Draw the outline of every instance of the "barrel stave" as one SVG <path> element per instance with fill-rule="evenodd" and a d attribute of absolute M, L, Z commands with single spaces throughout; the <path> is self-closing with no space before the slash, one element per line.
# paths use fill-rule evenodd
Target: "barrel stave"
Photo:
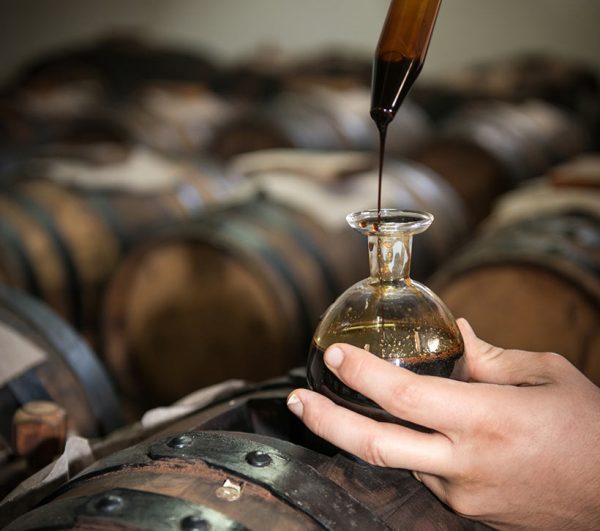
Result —
<path fill-rule="evenodd" d="M 588 213 L 554 213 L 521 219 L 491 228 L 436 274 L 431 284 L 456 315 L 468 318 L 483 340 L 508 348 L 517 348 L 534 351 L 554 351 L 563 355 L 596 382 L 600 381 L 597 358 L 597 350 L 600 339 L 597 324 L 600 318 L 600 286 L 597 248 L 600 236 L 599 220 Z"/>

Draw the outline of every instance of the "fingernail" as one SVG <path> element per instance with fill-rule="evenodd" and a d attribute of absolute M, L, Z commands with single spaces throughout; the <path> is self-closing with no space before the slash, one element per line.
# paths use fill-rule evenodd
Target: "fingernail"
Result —
<path fill-rule="evenodd" d="M 422 480 L 420 476 L 417 471 L 412 471 L 412 474 L 414 478 L 418 481 L 422 483 Z"/>
<path fill-rule="evenodd" d="M 324 359 L 326 364 L 330 367 L 334 368 L 338 368 L 342 363 L 344 355 L 343 351 L 338 347 L 334 347 L 329 349 L 325 352 Z"/>
<path fill-rule="evenodd" d="M 291 394 L 287 400 L 287 405 L 290 411 L 294 414 L 300 418 L 302 418 L 303 412 L 303 405 L 299 398 L 298 398 L 296 394 Z"/>

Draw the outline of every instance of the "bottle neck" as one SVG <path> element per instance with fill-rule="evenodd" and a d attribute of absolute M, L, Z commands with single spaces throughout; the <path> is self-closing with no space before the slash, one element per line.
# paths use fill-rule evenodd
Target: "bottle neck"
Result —
<path fill-rule="evenodd" d="M 412 243 L 412 234 L 403 234 L 390 236 L 369 235 L 368 240 L 369 251 L 370 273 L 371 280 L 378 283 L 399 283 L 409 281 L 411 259 Z"/>

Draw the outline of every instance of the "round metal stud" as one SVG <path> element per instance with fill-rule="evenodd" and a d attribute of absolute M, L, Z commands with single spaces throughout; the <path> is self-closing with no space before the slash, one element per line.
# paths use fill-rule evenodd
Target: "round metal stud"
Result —
<path fill-rule="evenodd" d="M 124 504 L 124 500 L 119 496 L 110 494 L 102 497 L 98 501 L 95 505 L 95 507 L 99 512 L 106 513 L 113 513 L 117 512 L 122 508 Z"/>
<path fill-rule="evenodd" d="M 187 448 L 191 446 L 193 442 L 192 436 L 184 434 L 179 436 L 175 437 L 167 442 L 167 446 L 176 449 L 180 449 Z"/>
<path fill-rule="evenodd" d="M 205 519 L 201 516 L 191 515 L 184 518 L 180 521 L 180 529 L 183 531 L 209 531 L 211 528 L 210 523 Z"/>
<path fill-rule="evenodd" d="M 258 467 L 263 467 L 267 466 L 271 464 L 272 460 L 271 456 L 267 453 L 260 451 L 254 451 L 247 453 L 245 458 L 248 463 L 253 466 Z"/>

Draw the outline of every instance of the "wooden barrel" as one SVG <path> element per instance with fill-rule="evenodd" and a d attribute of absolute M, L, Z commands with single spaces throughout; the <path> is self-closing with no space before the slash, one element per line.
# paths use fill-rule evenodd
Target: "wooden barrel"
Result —
<path fill-rule="evenodd" d="M 219 69 L 206 57 L 179 48 L 160 46 L 131 37 L 112 37 L 91 44 L 64 50 L 40 58 L 29 65 L 10 87 L 8 95 L 22 112 L 35 122 L 36 140 L 64 140 L 64 134 L 71 122 L 96 117 L 112 123 L 122 129 L 129 140 L 173 154 L 196 154 L 210 136 L 214 123 L 222 121 L 229 116 L 229 105 L 212 90 Z"/>
<path fill-rule="evenodd" d="M 123 262 L 113 280 L 107 294 L 104 328 L 104 358 L 121 384 L 123 390 L 148 403 L 170 402 L 197 387 L 232 377 L 242 377 L 255 380 L 276 375 L 301 361 L 319 316 L 333 299 L 355 279 L 356 264 L 343 264 L 318 223 L 300 212 L 266 201 L 259 200 L 172 227 L 170 233 L 144 244 Z M 168 352 L 168 369 L 164 366 Z M 147 290 L 148 282 L 154 287 Z"/>
<path fill-rule="evenodd" d="M 286 148 L 323 149 L 338 150 L 346 147 L 345 139 L 330 117 L 312 104 L 298 95 L 290 93 L 280 95 L 267 106 L 261 109 L 252 109 L 237 116 L 217 129 L 208 147 L 208 151 L 214 156 L 226 160 L 240 153 L 279 147 Z"/>
<path fill-rule="evenodd" d="M 487 341 L 506 348 L 557 352 L 565 356 L 597 384 L 600 384 L 600 335 L 598 325 L 600 319 L 600 216 L 574 211 L 526 217 L 496 229 L 478 239 L 438 273 L 430 284 L 450 308 L 454 315 L 466 317 L 480 336 Z"/>
<path fill-rule="evenodd" d="M 56 144 L 84 145 L 105 144 L 123 145 L 123 149 L 131 148 L 135 141 L 132 130 L 127 128 L 122 118 L 116 113 L 108 112 L 106 107 L 87 109 L 81 112 L 58 109 L 54 109 L 52 103 L 41 102 L 40 105 L 47 113 L 31 111 L 16 98 L 0 99 L 0 175 L 6 175 L 9 184 L 21 177 L 19 164 L 14 164 L 39 156 L 41 149 L 54 148 Z"/>
<path fill-rule="evenodd" d="M 197 413 L 173 424 L 148 440 L 97 462 L 47 498 L 40 507 L 25 514 L 8 526 L 6 531 L 33 530 L 52 524 L 67 530 L 88 524 L 97 529 L 123 527 L 130 529 L 269 529 L 312 530 L 445 529 L 449 530 L 486 529 L 481 524 L 459 517 L 443 505 L 407 471 L 371 466 L 355 459 L 312 435 L 285 407 L 285 397 L 300 382 L 285 378 L 247 389 L 237 395 L 223 397 Z"/>
<path fill-rule="evenodd" d="M 77 86 L 51 87 L 43 91 L 39 89 L 33 94 L 23 91 L 16 96 L 14 105 L 18 106 L 24 124 L 28 126 L 26 138 L 19 138 L 25 136 L 17 127 L 18 123 L 13 119 L 4 133 L 0 113 L 0 139 L 5 136 L 18 145 L 31 148 L 55 143 L 118 142 L 126 146 L 141 145 L 174 156 L 196 156 L 204 151 L 216 127 L 230 118 L 235 107 L 203 84 L 178 81 L 157 81 L 144 83 L 129 95 L 128 101 L 114 103 L 102 98 L 86 102 L 84 97 L 71 93 L 77 91 Z"/>
<path fill-rule="evenodd" d="M 541 175 L 554 164 L 567 159 L 585 150 L 588 142 L 585 129 L 567 114 L 556 107 L 537 101 L 531 101 L 518 105 L 491 102 L 466 108 L 448 121 L 445 130 L 448 135 L 471 140 L 494 153 L 505 166 L 513 182 L 519 182 L 525 179 Z"/>
<path fill-rule="evenodd" d="M 349 87 L 339 88 L 318 85 L 299 90 L 281 93 L 262 109 L 254 109 L 236 116 L 216 130 L 213 138 L 208 147 L 209 153 L 222 159 L 229 159 L 237 154 L 273 148 L 288 148 L 330 150 L 352 149 L 357 150 L 377 150 L 379 143 L 377 130 L 369 115 L 370 103 L 370 91 L 363 87 Z M 387 143 L 387 152 L 394 155 L 405 155 L 429 138 L 432 131 L 427 117 L 417 106 L 408 101 L 403 106 L 389 128 Z"/>
<path fill-rule="evenodd" d="M 232 190 L 229 180 L 212 170 L 174 163 L 143 150 L 126 151 L 124 155 L 118 148 L 116 157 L 123 155 L 124 161 L 79 160 L 77 152 L 70 157 L 52 157 L 44 160 L 38 174 L 48 178 L 27 180 L 0 195 L 0 281 L 23 289 L 44 300 L 95 343 L 99 298 L 105 283 L 116 266 L 122 254 L 149 231 L 204 209 L 206 205 L 224 200 Z M 97 146 L 100 159 L 107 155 L 104 146 Z M 93 154 L 92 146 L 84 146 L 87 157 Z"/>
<path fill-rule="evenodd" d="M 320 85 L 344 87 L 352 86 L 356 87 L 361 86 L 366 88 L 370 87 L 372 75 L 372 58 L 338 49 L 324 49 L 315 54 L 309 54 L 296 60 L 288 70 L 285 81 L 286 86 L 292 88 Z"/>
<path fill-rule="evenodd" d="M 231 162 L 236 172 L 251 178 L 253 183 L 269 196 L 307 212 L 336 235 L 336 242 L 341 240 L 346 251 L 356 248 L 356 253 L 363 252 L 364 238 L 348 231 L 345 218 L 349 212 L 376 207 L 378 179 L 378 160 L 370 154 L 279 150 L 269 150 L 239 156 Z M 411 270 L 412 278 L 425 279 L 459 245 L 466 233 L 466 218 L 463 204 L 448 184 L 432 170 L 414 161 L 389 158 L 385 163 L 382 187 L 382 206 L 387 207 L 429 211 L 437 220 L 429 230 L 415 239 Z"/>
<path fill-rule="evenodd" d="M 344 219 L 349 210 L 369 207 L 364 198 L 376 199 L 377 176 L 373 170 L 326 185 L 294 173 L 272 176 L 265 171 L 254 176 L 254 183 L 268 197 L 172 226 L 170 232 L 140 246 L 120 266 L 107 293 L 104 326 L 104 358 L 124 390 L 139 401 L 145 398 L 152 403 L 164 403 L 175 399 L 197 387 L 233 377 L 260 380 L 304 361 L 309 343 L 320 316 L 339 294 L 353 283 L 368 276 L 367 244 L 364 238 L 347 227 Z M 455 247 L 462 236 L 460 205 L 442 180 L 418 166 L 398 162 L 389 164 L 386 179 L 386 206 L 432 210 L 440 217 L 432 230 L 415 240 L 413 275 L 422 279 Z M 165 353 L 168 353 L 169 369 L 165 370 Z"/>
<path fill-rule="evenodd" d="M 600 110 L 600 83 L 596 71 L 588 65 L 543 54 L 526 54 L 482 63 L 458 70 L 435 80 L 417 84 L 413 95 L 421 105 L 436 116 L 443 116 L 470 101 L 479 100 L 497 100 L 517 103 L 533 99 L 543 100 L 561 108 L 573 111 L 584 120 L 597 120 Z"/>
<path fill-rule="evenodd" d="M 106 105 L 107 96 L 100 80 L 85 76 L 82 72 L 82 77 L 78 77 L 66 79 L 54 78 L 33 80 L 19 87 L 13 95 L 14 100 L 27 115 L 33 118 L 50 120 L 80 117 L 95 113 L 100 108 Z"/>
<path fill-rule="evenodd" d="M 225 68 L 221 68 L 218 78 L 212 86 L 215 92 L 226 98 L 229 102 L 242 102 L 255 105 L 259 105 L 269 101 L 280 93 L 284 88 L 284 77 L 291 67 L 292 61 L 290 56 L 277 47 L 268 45 L 259 47 L 228 64 Z"/>
<path fill-rule="evenodd" d="M 10 447 L 12 415 L 23 405 L 36 400 L 49 400 L 63 407 L 67 413 L 70 429 L 88 438 L 108 433 L 121 425 L 123 421 L 119 401 L 111 382 L 102 366 L 92 351 L 70 327 L 46 306 L 18 291 L 4 286 L 0 286 L 0 342 L 2 346 L 2 361 L 0 365 L 0 435 Z"/>
<path fill-rule="evenodd" d="M 483 148 L 467 140 L 447 138 L 439 138 L 427 144 L 412 156 L 415 160 L 430 168 L 445 179 L 449 183 L 465 204 L 470 226 L 475 226 L 488 215 L 495 200 L 500 194 L 509 189 L 511 185 L 505 169 L 495 156 Z"/>
<path fill-rule="evenodd" d="M 489 213 L 494 200 L 499 194 L 523 180 L 541 175 L 553 165 L 587 150 L 588 142 L 585 129 L 571 117 L 557 108 L 545 103 L 532 101 L 519 105 L 495 102 L 474 105 L 465 108 L 454 115 L 444 124 L 442 134 L 411 157 L 432 168 L 449 182 L 466 204 L 475 225 Z"/>
<path fill-rule="evenodd" d="M 236 107 L 205 85 L 198 83 L 168 81 L 158 82 L 146 83 L 134 92 L 126 105 L 116 108 L 112 114 L 136 142 L 161 152 L 177 156 L 195 156 L 206 151 L 216 129 L 222 124 L 230 120 L 232 115 L 236 112 Z"/>
<path fill-rule="evenodd" d="M 30 124 L 19 109 L 17 109 L 12 101 L 2 98 L 0 102 L 0 154 L 11 148 L 17 148 L 30 143 L 33 136 L 33 132 Z"/>
<path fill-rule="evenodd" d="M 46 90 L 49 85 L 53 88 L 52 95 L 65 101 L 69 100 L 69 95 L 77 95 L 79 100 L 88 102 L 91 98 L 81 98 L 82 89 L 85 95 L 95 95 L 92 99 L 119 102 L 126 101 L 143 84 L 156 81 L 173 81 L 210 83 L 216 75 L 218 69 L 207 56 L 184 49 L 170 46 L 161 46 L 133 35 L 122 35 L 104 38 L 83 46 L 79 45 L 41 56 L 25 67 L 13 84 L 15 92 L 25 91 L 38 97 L 48 95 Z"/>

